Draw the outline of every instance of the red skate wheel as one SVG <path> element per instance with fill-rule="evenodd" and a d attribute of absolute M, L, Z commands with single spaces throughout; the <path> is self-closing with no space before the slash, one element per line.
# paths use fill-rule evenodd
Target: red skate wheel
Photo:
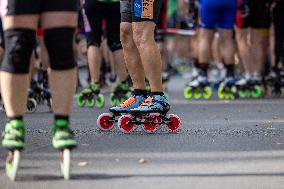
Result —
<path fill-rule="evenodd" d="M 171 114 L 167 116 L 168 118 L 171 122 L 172 123 L 168 123 L 167 126 L 169 130 L 169 131 L 174 132 L 178 131 L 177 130 L 180 126 L 180 119 L 177 115 Z"/>
<path fill-rule="evenodd" d="M 152 133 L 157 131 L 157 130 L 161 128 L 162 119 L 159 116 L 159 114 L 154 114 L 156 115 L 152 115 L 144 119 L 145 124 L 143 126 L 144 131 L 148 133 Z M 155 122 L 156 124 L 152 124 L 148 122 Z M 160 124 L 157 124 L 158 122 Z"/>
<path fill-rule="evenodd" d="M 97 124 L 100 129 L 104 131 L 108 131 L 112 129 L 114 125 L 114 121 L 109 121 L 112 119 L 112 115 L 109 113 L 104 113 L 100 115 L 97 120 Z"/>
<path fill-rule="evenodd" d="M 120 130 L 124 133 L 130 133 L 134 131 L 136 127 L 135 126 L 135 125 L 130 123 L 132 116 L 130 115 L 124 115 L 120 117 L 118 121 L 118 126 Z"/>

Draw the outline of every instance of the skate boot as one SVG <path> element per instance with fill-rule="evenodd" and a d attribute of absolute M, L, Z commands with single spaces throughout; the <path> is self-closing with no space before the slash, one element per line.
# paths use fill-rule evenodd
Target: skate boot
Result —
<path fill-rule="evenodd" d="M 249 83 L 248 85 L 250 78 L 248 77 L 243 77 L 239 79 L 236 83 L 238 97 L 243 98 L 248 98 L 250 95 Z"/>
<path fill-rule="evenodd" d="M 77 99 L 77 105 L 80 107 L 84 107 L 85 104 L 87 104 L 87 106 L 91 108 L 95 106 L 94 105 L 99 108 L 103 108 L 105 102 L 104 97 L 100 92 L 100 84 L 97 82 L 95 82 L 90 84 L 89 88 L 87 88 L 81 91 L 81 93 L 77 96 L 76 101 Z"/>
<path fill-rule="evenodd" d="M 123 115 L 119 118 L 118 122 L 118 126 L 121 131 L 125 133 L 129 133 L 133 132 L 138 125 L 142 125 L 142 128 L 148 133 L 152 133 L 160 129 L 163 125 L 167 125 L 167 128 L 172 132 L 176 132 L 180 125 L 180 120 L 178 116 L 172 114 L 168 115 L 167 114 L 170 109 L 170 105 L 169 105 L 168 101 L 164 95 L 154 95 L 147 98 L 138 108 L 134 108 L 130 110 L 128 115 Z"/>
<path fill-rule="evenodd" d="M 8 150 L 5 167 L 6 169 L 6 173 L 10 180 L 14 181 L 16 178 L 20 163 L 20 158 L 21 152 L 25 147 L 25 134 L 26 132 L 25 127 L 23 121 L 19 120 L 10 120 L 6 125 L 4 130 L 2 134 L 2 146 L 6 149 Z"/>
<path fill-rule="evenodd" d="M 130 90 L 129 86 L 127 82 L 122 82 L 118 84 L 114 90 L 110 95 L 110 100 L 109 98 L 111 106 L 117 106 L 121 104 L 127 99 L 129 98 L 129 94 Z"/>
<path fill-rule="evenodd" d="M 222 83 L 220 85 L 218 91 L 218 95 L 220 99 L 227 100 L 234 100 L 236 97 L 237 91 L 236 82 L 234 78 L 232 77 L 226 77 Z"/>
<path fill-rule="evenodd" d="M 199 99 L 202 97 L 205 99 L 209 99 L 212 95 L 212 90 L 210 86 L 210 82 L 209 82 L 207 77 L 203 76 L 198 76 L 197 78 L 192 80 L 192 81 L 187 84 L 184 90 L 184 98 L 187 99 L 191 99 L 193 96 L 195 99 Z"/>
<path fill-rule="evenodd" d="M 251 96 L 254 98 L 259 98 L 264 96 L 264 87 L 263 82 L 261 77 L 257 75 L 253 76 L 249 81 L 249 85 L 251 93 Z"/>
<path fill-rule="evenodd" d="M 112 129 L 115 123 L 120 116 L 129 112 L 131 109 L 139 107 L 146 98 L 142 95 L 132 95 L 131 97 L 118 106 L 117 106 L 110 108 L 110 113 L 104 113 L 99 116 L 97 120 L 97 124 L 100 129 L 104 131 L 108 131 Z"/>
<path fill-rule="evenodd" d="M 56 120 L 52 128 L 52 146 L 60 151 L 60 163 L 61 171 L 63 175 L 66 180 L 70 179 L 71 171 L 71 150 L 75 148 L 77 144 L 76 140 L 74 139 L 74 135 L 70 128 L 69 127 L 69 122 L 65 120 Z"/>

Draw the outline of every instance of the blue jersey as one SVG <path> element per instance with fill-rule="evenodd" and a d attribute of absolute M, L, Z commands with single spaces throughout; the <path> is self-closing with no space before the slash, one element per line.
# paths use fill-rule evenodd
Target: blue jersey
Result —
<path fill-rule="evenodd" d="M 215 29 L 216 27 L 224 29 L 233 29 L 234 23 L 235 25 L 235 20 L 237 8 L 237 0 L 201 0 L 201 27 L 208 29 Z"/>

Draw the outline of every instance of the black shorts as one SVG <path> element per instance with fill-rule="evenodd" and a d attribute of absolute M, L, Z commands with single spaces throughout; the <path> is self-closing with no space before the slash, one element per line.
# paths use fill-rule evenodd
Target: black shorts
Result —
<path fill-rule="evenodd" d="M 78 11 L 78 9 L 79 1 L 77 0 L 1 0 L 0 3 L 1 10 L 1 14 L 2 16 L 21 15 L 36 15 L 40 14 L 44 12 L 65 11 L 70 12 L 74 12 Z"/>
<path fill-rule="evenodd" d="M 250 27 L 256 29 L 269 29 L 271 22 L 271 13 L 270 8 L 272 1 L 270 0 L 248 0 L 249 14 L 247 17 L 243 18 L 242 15 L 240 8 L 241 4 L 242 4 L 243 0 L 238 0 L 239 5 L 239 9 L 237 14 L 236 25 L 239 28 L 246 28 Z"/>
<path fill-rule="evenodd" d="M 106 3 L 108 2 L 103 2 L 95 0 L 85 0 L 85 2 L 83 10 L 83 15 L 84 19 L 85 31 L 87 35 L 87 40 L 88 46 L 93 45 L 97 46 L 99 47 L 101 43 L 103 32 L 103 20 L 107 21 L 106 22 L 106 30 L 108 42 L 112 44 L 109 45 L 112 46 L 114 42 L 115 43 L 119 43 L 120 41 L 120 3 L 118 2 Z"/>
<path fill-rule="evenodd" d="M 130 22 L 128 23 L 134 22 L 149 21 L 157 23 L 157 22 L 159 18 L 162 4 L 162 0 L 122 0 L 120 1 L 121 13 L 121 21 L 124 22 Z"/>

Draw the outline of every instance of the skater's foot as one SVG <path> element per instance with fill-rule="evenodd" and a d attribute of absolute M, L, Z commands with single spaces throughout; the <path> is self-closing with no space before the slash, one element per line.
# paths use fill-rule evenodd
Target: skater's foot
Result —
<path fill-rule="evenodd" d="M 59 149 L 64 149 L 66 148 L 71 149 L 76 147 L 77 145 L 77 143 L 75 139 L 74 140 L 74 135 L 69 126 L 69 122 L 68 121 L 59 119 L 55 121 L 53 126 L 52 129 L 52 144 L 54 148 Z"/>
<path fill-rule="evenodd" d="M 134 114 L 145 113 L 160 113 L 165 114 L 170 110 L 170 106 L 167 99 L 164 95 L 153 95 L 149 97 L 137 108 L 132 109 L 131 108 L 130 113 Z"/>
<path fill-rule="evenodd" d="M 90 87 L 89 87 L 93 92 L 93 93 L 97 94 L 101 93 L 100 92 L 101 87 L 99 82 L 92 82 L 91 84 L 90 82 Z"/>
<path fill-rule="evenodd" d="M 188 86 L 195 88 L 198 87 L 202 87 L 209 86 L 210 84 L 210 83 L 207 77 L 205 76 L 199 76 L 193 80 L 192 81 L 188 83 Z"/>
<path fill-rule="evenodd" d="M 140 95 L 133 95 L 121 104 L 118 106 L 110 108 L 110 112 L 114 113 L 115 114 L 126 113 L 130 110 L 134 108 L 135 108 L 139 107 L 146 98 L 144 97 L 146 96 Z"/>
<path fill-rule="evenodd" d="M 7 149 L 16 149 L 20 150 L 24 149 L 25 145 L 25 129 L 24 124 L 22 120 L 10 120 L 6 125 L 4 130 L 2 134 L 2 146 Z"/>

